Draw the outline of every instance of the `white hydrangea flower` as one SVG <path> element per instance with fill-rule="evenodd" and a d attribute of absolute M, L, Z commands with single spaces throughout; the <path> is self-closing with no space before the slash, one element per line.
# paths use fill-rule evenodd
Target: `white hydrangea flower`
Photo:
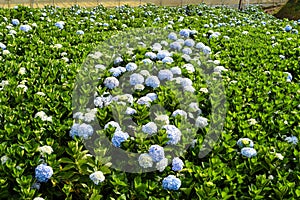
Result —
<path fill-rule="evenodd" d="M 52 147 L 47 145 L 45 145 L 43 146 L 38 148 L 39 152 L 43 155 L 46 154 L 50 155 L 53 151 Z"/>
<path fill-rule="evenodd" d="M 26 72 L 26 68 L 22 67 L 20 68 L 18 73 L 21 75 L 24 75 Z"/>
<path fill-rule="evenodd" d="M 105 178 L 104 174 L 100 171 L 95 171 L 97 172 L 92 173 L 89 177 L 94 183 L 95 184 L 97 185 L 105 180 Z"/>
<path fill-rule="evenodd" d="M 168 159 L 167 158 L 163 158 L 163 159 L 159 161 L 156 165 L 156 169 L 161 172 L 165 170 L 164 169 L 168 166 Z"/>
<path fill-rule="evenodd" d="M 35 115 L 35 118 L 40 117 L 42 121 L 48 121 L 52 122 L 52 116 L 48 117 L 44 111 L 39 111 L 41 112 L 37 112 Z"/>
<path fill-rule="evenodd" d="M 169 119 L 168 115 L 158 115 L 155 119 L 155 121 L 159 121 L 162 122 L 167 125 L 169 124 Z"/>
<path fill-rule="evenodd" d="M 199 116 L 196 120 L 196 124 L 195 122 L 196 127 L 204 128 L 205 127 L 208 125 L 208 121 L 207 123 L 208 119 L 207 118 Z"/>
<path fill-rule="evenodd" d="M 44 198 L 40 197 L 36 197 L 32 200 L 44 200 Z"/>
<path fill-rule="evenodd" d="M 9 161 L 9 157 L 5 155 L 3 156 L 2 156 L 0 160 L 1 160 L 1 164 L 4 165 L 7 161 L 8 159 Z"/>
<path fill-rule="evenodd" d="M 248 120 L 248 121 L 250 125 L 254 125 L 258 123 L 257 122 L 256 119 L 251 118 L 251 119 Z"/>
<path fill-rule="evenodd" d="M 25 93 L 28 89 L 28 88 L 25 84 L 20 84 L 16 87 L 18 88 L 22 88 Z"/>
<path fill-rule="evenodd" d="M 153 161 L 151 156 L 147 153 L 144 153 L 140 155 L 138 159 L 139 165 L 144 168 L 149 168 L 153 166 Z"/>
<path fill-rule="evenodd" d="M 202 88 L 201 87 L 200 92 L 207 93 L 208 93 L 208 89 L 206 88 Z"/>
<path fill-rule="evenodd" d="M 36 94 L 41 96 L 45 96 L 45 93 L 41 92 L 37 92 Z"/>
<path fill-rule="evenodd" d="M 280 153 L 276 153 L 275 155 L 278 159 L 283 160 L 284 158 L 284 156 Z"/>

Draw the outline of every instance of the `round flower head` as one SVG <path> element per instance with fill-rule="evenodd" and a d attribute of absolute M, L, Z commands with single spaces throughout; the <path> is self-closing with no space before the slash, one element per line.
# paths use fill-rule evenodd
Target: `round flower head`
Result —
<path fill-rule="evenodd" d="M 161 44 L 157 43 L 156 43 L 152 45 L 152 50 L 155 51 L 160 51 L 162 48 Z"/>
<path fill-rule="evenodd" d="M 120 126 L 117 122 L 113 121 L 108 122 L 104 127 L 104 130 L 108 128 L 110 126 L 114 127 L 115 129 L 116 127 L 115 131 L 120 131 L 121 130 Z"/>
<path fill-rule="evenodd" d="M 214 68 L 214 72 L 221 73 L 223 71 L 229 71 L 227 69 L 222 66 L 217 66 Z"/>
<path fill-rule="evenodd" d="M 189 47 L 193 47 L 195 44 L 194 40 L 192 39 L 187 39 L 184 41 L 184 45 Z"/>
<path fill-rule="evenodd" d="M 180 158 L 176 157 L 172 160 L 172 170 L 174 171 L 178 171 L 182 170 L 182 169 L 184 165 L 183 161 L 180 159 Z"/>
<path fill-rule="evenodd" d="M 157 58 L 160 60 L 162 60 L 166 57 L 171 57 L 171 54 L 166 50 L 162 50 L 157 53 Z"/>
<path fill-rule="evenodd" d="M 145 70 L 141 70 L 139 73 L 145 77 L 151 76 L 150 75 L 149 71 Z"/>
<path fill-rule="evenodd" d="M 138 104 L 143 105 L 147 105 L 149 107 L 152 101 L 149 97 L 145 96 L 140 98 L 137 100 L 137 102 Z"/>
<path fill-rule="evenodd" d="M 173 63 L 174 62 L 173 58 L 169 57 L 164 57 L 166 58 L 162 59 L 162 62 L 165 63 Z"/>
<path fill-rule="evenodd" d="M 151 59 L 151 60 L 155 60 L 157 57 L 155 53 L 151 52 L 147 52 L 145 55 L 145 57 L 147 57 Z"/>
<path fill-rule="evenodd" d="M 173 118 L 174 117 L 176 117 L 178 115 L 182 116 L 184 119 L 187 119 L 187 113 L 185 111 L 178 109 L 176 110 L 172 113 Z"/>
<path fill-rule="evenodd" d="M 40 197 L 36 197 L 32 200 L 43 200 L 45 199 Z"/>
<path fill-rule="evenodd" d="M 38 165 L 35 169 L 35 178 L 36 178 L 38 182 L 46 182 L 50 179 L 53 174 L 53 171 L 51 167 L 46 165 L 47 164 L 42 164 Z"/>
<path fill-rule="evenodd" d="M 156 133 L 157 133 L 157 127 L 155 123 L 153 122 L 148 122 L 148 123 L 142 126 L 142 131 L 147 134 L 152 135 Z"/>
<path fill-rule="evenodd" d="M 178 143 L 180 141 L 181 137 L 181 132 L 176 126 L 172 125 L 165 125 L 161 128 L 166 129 L 167 138 L 169 138 L 169 142 L 168 140 L 167 144 L 171 144 L 174 145 Z"/>
<path fill-rule="evenodd" d="M 4 50 L 6 49 L 6 45 L 0 42 L 0 47 L 3 51 Z"/>
<path fill-rule="evenodd" d="M 129 71 L 133 71 L 137 69 L 137 65 L 134 63 L 128 63 L 126 66 L 126 70 Z"/>
<path fill-rule="evenodd" d="M 211 48 L 207 46 L 205 46 L 202 51 L 204 51 L 202 52 L 206 55 L 211 54 Z"/>
<path fill-rule="evenodd" d="M 177 178 L 173 175 L 169 175 L 169 176 L 163 179 L 162 184 L 163 189 L 168 190 L 178 190 L 180 188 L 181 184 L 181 183 L 180 179 Z"/>
<path fill-rule="evenodd" d="M 181 29 L 179 33 L 180 35 L 181 36 L 186 37 L 186 38 L 190 36 L 190 34 L 191 30 L 187 29 L 182 29 L 182 31 Z"/>
<path fill-rule="evenodd" d="M 196 44 L 196 48 L 201 50 L 205 48 L 205 44 L 204 44 L 201 42 L 200 42 Z"/>
<path fill-rule="evenodd" d="M 64 28 L 65 23 L 61 21 L 60 22 L 56 22 L 55 25 L 57 28 L 62 29 Z"/>
<path fill-rule="evenodd" d="M 158 162 L 162 160 L 164 157 L 164 151 L 163 147 L 162 147 L 158 145 L 151 145 L 149 149 L 149 154 L 154 162 Z"/>
<path fill-rule="evenodd" d="M 157 76 L 151 76 L 147 77 L 147 78 L 145 82 L 146 86 L 153 87 L 151 88 L 156 88 L 160 86 L 160 82 Z"/>
<path fill-rule="evenodd" d="M 168 115 L 159 115 L 154 119 L 157 123 L 161 124 L 161 123 L 165 124 L 169 124 L 169 119 Z"/>
<path fill-rule="evenodd" d="M 96 97 L 94 100 L 94 104 L 96 107 L 103 108 L 103 105 L 104 103 L 101 97 Z"/>
<path fill-rule="evenodd" d="M 288 142 L 296 145 L 298 142 L 298 138 L 295 136 L 289 136 L 291 137 L 286 137 L 285 140 L 286 141 Z"/>
<path fill-rule="evenodd" d="M 31 26 L 27 25 L 21 25 L 20 28 L 21 31 L 26 32 L 30 31 L 32 29 Z"/>
<path fill-rule="evenodd" d="M 108 77 L 104 80 L 104 84 L 107 88 L 111 89 L 115 89 L 114 88 L 119 86 L 119 82 L 118 79 L 117 79 L 114 77 Z"/>
<path fill-rule="evenodd" d="M 170 45 L 170 49 L 179 51 L 182 47 L 180 43 L 178 42 L 172 42 Z"/>
<path fill-rule="evenodd" d="M 161 81 L 164 80 L 171 80 L 173 78 L 173 74 L 170 70 L 166 69 L 168 70 L 160 70 L 158 74 L 159 81 L 160 79 Z"/>
<path fill-rule="evenodd" d="M 118 65 L 122 63 L 123 61 L 124 60 L 120 57 L 117 57 L 114 61 L 114 65 Z"/>
<path fill-rule="evenodd" d="M 191 79 L 187 78 L 183 78 L 179 77 L 180 79 L 180 83 L 182 87 L 191 86 L 193 85 L 193 81 Z"/>
<path fill-rule="evenodd" d="M 292 77 L 291 73 L 287 72 L 282 72 L 285 74 L 287 74 L 287 79 L 286 80 L 287 82 L 291 82 L 293 77 Z"/>
<path fill-rule="evenodd" d="M 105 180 L 105 178 L 104 174 L 100 171 L 97 171 L 91 174 L 90 175 L 89 177 L 94 183 L 95 184 L 97 185 Z"/>
<path fill-rule="evenodd" d="M 250 158 L 257 155 L 257 151 L 254 149 L 249 147 L 245 147 L 241 149 L 241 153 L 242 155 L 247 157 Z"/>
<path fill-rule="evenodd" d="M 75 33 L 78 35 L 84 35 L 84 31 L 80 30 L 79 30 Z"/>
<path fill-rule="evenodd" d="M 249 147 L 253 148 L 254 144 L 252 140 L 248 138 L 241 138 L 237 141 L 237 145 L 241 148 L 245 147 Z"/>
<path fill-rule="evenodd" d="M 114 136 L 113 134 L 112 142 L 115 147 L 121 147 L 121 143 L 127 140 L 129 137 L 128 133 L 120 131 L 115 131 Z"/>
<path fill-rule="evenodd" d="M 145 59 L 142 60 L 142 61 L 145 65 L 148 64 L 152 64 L 153 63 L 152 60 L 151 60 L 147 58 Z"/>
<path fill-rule="evenodd" d="M 144 153 L 140 155 L 138 159 L 139 165 L 144 168 L 151 168 L 153 165 L 153 161 L 151 156 L 147 153 Z"/>
<path fill-rule="evenodd" d="M 20 23 L 18 19 L 12 19 L 12 24 L 15 26 L 19 25 Z"/>
<path fill-rule="evenodd" d="M 141 74 L 133 73 L 135 74 L 131 74 L 130 77 L 130 85 L 135 86 L 133 85 L 142 84 L 144 83 L 144 78 Z"/>
<path fill-rule="evenodd" d="M 38 148 L 38 149 L 41 153 L 43 155 L 47 154 L 50 155 L 53 151 L 52 147 L 47 145 L 45 145 L 43 146 Z"/>
<path fill-rule="evenodd" d="M 181 67 L 187 70 L 189 74 L 190 73 L 194 73 L 195 71 L 195 69 L 193 65 L 189 63 L 187 64 L 185 64 Z M 187 84 L 190 85 L 192 84 Z"/>
<path fill-rule="evenodd" d="M 82 123 L 84 124 L 81 124 L 78 128 L 78 132 L 77 132 L 79 137 L 81 137 L 85 139 L 87 139 L 91 136 L 92 136 L 94 131 L 92 126 L 88 124 Z"/>
<path fill-rule="evenodd" d="M 192 50 L 189 48 L 184 48 L 182 51 L 183 54 L 188 55 L 192 54 Z"/>
<path fill-rule="evenodd" d="M 177 36 L 176 33 L 173 32 L 168 35 L 168 39 L 173 40 L 177 40 Z"/>
<path fill-rule="evenodd" d="M 181 69 L 178 67 L 173 67 L 169 70 L 171 71 L 173 75 L 181 75 Z"/>
<path fill-rule="evenodd" d="M 137 111 L 135 109 L 128 107 L 127 108 L 125 112 L 127 115 L 131 115 L 136 114 Z"/>
<path fill-rule="evenodd" d="M 78 136 L 79 128 L 80 124 L 74 123 L 72 127 L 71 126 L 70 135 L 73 139 L 75 137 L 73 136 Z"/>
<path fill-rule="evenodd" d="M 197 117 L 195 124 L 196 127 L 203 128 L 207 126 L 208 125 L 208 121 L 207 123 L 208 119 L 207 118 L 199 116 L 200 117 Z"/>
<path fill-rule="evenodd" d="M 145 96 L 148 97 L 152 100 L 150 101 L 155 101 L 157 98 L 157 94 L 153 93 L 149 93 Z"/>
<path fill-rule="evenodd" d="M 285 31 L 288 32 L 292 30 L 292 26 L 288 25 L 285 27 Z"/>
<path fill-rule="evenodd" d="M 164 169 L 168 166 L 168 159 L 167 158 L 163 158 L 163 159 L 156 163 L 156 169 L 161 172 L 165 170 Z"/>
<path fill-rule="evenodd" d="M 109 72 L 113 73 L 112 74 L 112 76 L 117 77 L 121 75 L 122 73 L 122 71 L 118 68 L 112 68 L 108 70 L 110 71 Z"/>

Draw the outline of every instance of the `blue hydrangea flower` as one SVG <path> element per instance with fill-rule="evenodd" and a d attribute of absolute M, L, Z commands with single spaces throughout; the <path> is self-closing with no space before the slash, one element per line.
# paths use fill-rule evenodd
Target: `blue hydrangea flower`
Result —
<path fill-rule="evenodd" d="M 209 39 L 214 38 L 218 38 L 221 34 L 218 32 L 213 32 L 209 37 Z"/>
<path fill-rule="evenodd" d="M 162 50 L 158 52 L 157 55 L 157 59 L 162 60 L 166 57 L 171 57 L 171 53 L 170 55 L 169 51 L 165 50 Z"/>
<path fill-rule="evenodd" d="M 289 136 L 291 137 L 286 137 L 285 140 L 286 141 L 288 142 L 296 145 L 298 142 L 298 138 L 295 136 Z"/>
<path fill-rule="evenodd" d="M 94 183 L 95 184 L 97 185 L 105 180 L 105 178 L 104 174 L 100 171 L 97 171 L 91 174 L 90 175 L 89 177 Z"/>
<path fill-rule="evenodd" d="M 167 144 L 171 144 L 175 145 L 176 144 L 180 141 L 181 137 L 181 132 L 176 126 L 172 125 L 164 125 L 162 128 L 166 130 L 167 138 L 169 138 L 169 142 L 168 140 Z"/>
<path fill-rule="evenodd" d="M 32 29 L 31 26 L 27 25 L 21 25 L 20 28 L 21 31 L 27 32 L 31 30 Z"/>
<path fill-rule="evenodd" d="M 174 116 L 175 118 L 178 114 L 179 115 L 185 118 L 186 120 L 187 118 L 187 113 L 183 110 L 178 109 L 176 110 L 172 113 L 173 118 Z"/>
<path fill-rule="evenodd" d="M 114 77 L 108 77 L 104 80 L 104 84 L 107 88 L 112 89 L 119 86 L 119 82 L 118 79 L 117 79 Z"/>
<path fill-rule="evenodd" d="M 288 32 L 292 30 L 292 26 L 288 25 L 285 27 L 285 31 Z"/>
<path fill-rule="evenodd" d="M 105 27 L 108 27 L 110 25 L 107 23 L 103 23 L 104 28 Z"/>
<path fill-rule="evenodd" d="M 252 140 L 248 138 L 240 138 L 237 142 L 237 144 L 240 148 L 247 147 L 247 146 L 253 148 L 254 144 Z"/>
<path fill-rule="evenodd" d="M 181 69 L 178 67 L 173 67 L 169 70 L 174 74 L 172 75 L 181 75 Z"/>
<path fill-rule="evenodd" d="M 153 122 L 148 122 L 148 123 L 142 126 L 142 131 L 147 134 L 152 135 L 156 133 L 157 133 L 157 125 Z"/>
<path fill-rule="evenodd" d="M 151 168 L 153 165 L 153 161 L 151 156 L 147 153 L 144 153 L 140 155 L 138 159 L 139 165 L 144 168 Z"/>
<path fill-rule="evenodd" d="M 193 47 L 195 44 L 194 40 L 192 39 L 187 39 L 184 41 L 184 45 L 189 47 Z"/>
<path fill-rule="evenodd" d="M 6 49 L 6 45 L 0 42 L 0 47 L 3 51 L 4 50 Z"/>
<path fill-rule="evenodd" d="M 88 139 L 91 135 L 92 136 L 94 131 L 92 126 L 88 124 L 82 123 L 84 124 L 81 124 L 78 128 L 78 133 L 77 131 L 78 136 L 84 138 L 84 139 Z"/>
<path fill-rule="evenodd" d="M 189 62 L 191 59 L 191 57 L 187 54 L 183 54 L 181 57 L 187 62 Z"/>
<path fill-rule="evenodd" d="M 286 80 L 287 82 L 291 82 L 293 77 L 292 77 L 291 73 L 287 72 L 282 72 L 285 74 L 287 74 L 287 79 Z"/>
<path fill-rule="evenodd" d="M 157 98 L 157 94 L 153 93 L 149 93 L 145 96 L 148 97 L 153 101 L 155 101 Z"/>
<path fill-rule="evenodd" d="M 257 155 L 257 151 L 254 149 L 249 147 L 245 147 L 241 149 L 241 153 L 242 155 L 247 157 L 250 158 Z"/>
<path fill-rule="evenodd" d="M 162 61 L 164 63 L 173 63 L 174 62 L 173 58 L 169 57 L 165 57 Z"/>
<path fill-rule="evenodd" d="M 153 63 L 152 60 L 151 60 L 147 58 L 145 59 L 142 60 L 142 61 L 145 65 L 148 64 L 152 64 Z"/>
<path fill-rule="evenodd" d="M 108 71 L 112 73 L 112 76 L 117 77 L 121 75 L 122 73 L 120 69 L 118 68 L 110 68 L 112 69 L 108 69 L 110 70 Z"/>
<path fill-rule="evenodd" d="M 164 80 L 171 80 L 173 78 L 173 74 L 170 70 L 166 69 L 167 70 L 160 70 L 158 74 L 159 81 L 160 79 L 161 81 Z"/>
<path fill-rule="evenodd" d="M 178 157 L 175 157 L 172 161 L 172 170 L 175 171 L 179 171 L 183 169 L 184 164 L 182 160 Z"/>
<path fill-rule="evenodd" d="M 76 123 L 74 123 L 72 127 L 71 126 L 70 135 L 73 139 L 75 137 L 73 136 L 78 136 L 78 133 L 80 124 Z"/>
<path fill-rule="evenodd" d="M 149 98 L 150 97 L 145 96 L 140 98 L 137 100 L 137 103 L 141 105 L 145 105 L 149 107 L 151 103 L 149 103 L 153 101 Z"/>
<path fill-rule="evenodd" d="M 182 47 L 180 43 L 178 42 L 172 42 L 170 45 L 170 49 L 179 51 Z"/>
<path fill-rule="evenodd" d="M 55 25 L 57 28 L 62 29 L 64 28 L 65 23 L 61 21 L 57 22 L 56 21 Z"/>
<path fill-rule="evenodd" d="M 110 126 L 117 128 L 114 130 L 116 131 L 120 131 L 121 130 L 120 126 L 117 122 L 113 121 L 108 122 L 104 127 L 104 130 L 108 128 Z"/>
<path fill-rule="evenodd" d="M 133 71 L 137 69 L 137 65 L 134 63 L 131 62 L 127 64 L 125 68 L 126 68 L 127 71 Z"/>
<path fill-rule="evenodd" d="M 154 43 L 152 46 L 152 51 L 160 51 L 162 49 L 162 45 L 159 43 Z"/>
<path fill-rule="evenodd" d="M 211 54 L 211 48 L 207 46 L 205 46 L 202 51 L 204 51 L 202 52 L 206 55 Z"/>
<path fill-rule="evenodd" d="M 208 119 L 207 118 L 200 116 L 198 116 L 196 120 L 195 125 L 196 127 L 203 128 L 207 126 L 208 124 L 207 120 L 208 122 Z"/>
<path fill-rule="evenodd" d="M 184 48 L 183 50 L 182 48 L 182 53 L 188 55 L 192 54 L 192 50 L 189 48 Z"/>
<path fill-rule="evenodd" d="M 158 162 L 162 160 L 165 156 L 164 155 L 164 151 L 163 147 L 162 147 L 158 145 L 151 145 L 149 149 L 149 154 L 154 162 Z"/>
<path fill-rule="evenodd" d="M 136 114 L 137 111 L 135 109 L 128 107 L 127 108 L 125 112 L 127 115 L 131 115 Z"/>
<path fill-rule="evenodd" d="M 180 179 L 177 178 L 173 175 L 169 175 L 169 176 L 163 179 L 162 184 L 163 189 L 168 190 L 178 190 L 180 188 L 181 184 L 181 183 Z"/>
<path fill-rule="evenodd" d="M 78 35 L 84 35 L 84 31 L 80 30 L 79 30 L 75 33 Z"/>
<path fill-rule="evenodd" d="M 157 57 L 155 53 L 151 52 L 146 52 L 145 55 L 145 57 L 147 57 L 151 59 L 151 60 L 155 60 Z"/>
<path fill-rule="evenodd" d="M 204 28 L 209 28 L 210 26 L 208 24 L 204 24 Z"/>
<path fill-rule="evenodd" d="M 121 57 L 117 57 L 114 61 L 114 65 L 118 65 L 123 62 L 123 59 Z"/>
<path fill-rule="evenodd" d="M 133 74 L 131 74 L 130 77 L 130 85 L 135 86 L 133 85 L 142 84 L 144 83 L 144 78 L 141 74 L 135 73 Z"/>
<path fill-rule="evenodd" d="M 196 44 L 196 48 L 201 50 L 205 48 L 206 45 L 201 42 L 200 42 Z"/>
<path fill-rule="evenodd" d="M 46 182 L 50 179 L 53 174 L 53 171 L 51 167 L 46 165 L 47 164 L 42 164 L 38 165 L 35 169 L 35 178 L 36 178 L 38 182 Z"/>
<path fill-rule="evenodd" d="M 177 36 L 176 33 L 173 32 L 168 35 L 168 39 L 173 40 L 177 40 Z"/>
<path fill-rule="evenodd" d="M 127 140 L 129 137 L 128 133 L 120 131 L 115 131 L 114 136 L 113 134 L 112 142 L 115 147 L 121 147 L 121 143 Z"/>
<path fill-rule="evenodd" d="M 191 79 L 187 78 L 181 78 L 181 79 L 180 83 L 182 87 L 191 86 L 192 86 L 192 82 L 193 83 Z"/>
<path fill-rule="evenodd" d="M 18 26 L 20 23 L 18 19 L 12 19 L 12 23 L 14 26 Z"/>
<path fill-rule="evenodd" d="M 190 34 L 191 30 L 187 29 L 182 29 L 182 31 L 181 29 L 179 33 L 180 35 L 181 36 L 186 37 L 186 38 L 190 36 Z"/>
<path fill-rule="evenodd" d="M 161 172 L 165 170 L 164 169 L 168 166 L 168 159 L 167 158 L 163 158 L 163 159 L 156 163 L 156 169 Z"/>
<path fill-rule="evenodd" d="M 157 76 L 151 76 L 147 77 L 147 78 L 145 82 L 146 86 L 153 87 L 151 88 L 156 88 L 160 86 L 160 82 Z"/>

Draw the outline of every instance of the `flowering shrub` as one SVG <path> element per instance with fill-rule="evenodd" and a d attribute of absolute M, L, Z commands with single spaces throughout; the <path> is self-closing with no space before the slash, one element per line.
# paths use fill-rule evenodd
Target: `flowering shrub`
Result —
<path fill-rule="evenodd" d="M 0 9 L 1 17 L 0 57 L 1 61 L 0 88 L 0 199 L 191 199 L 229 199 L 237 197 L 241 199 L 296 199 L 300 198 L 299 175 L 299 96 L 300 92 L 299 77 L 299 21 L 278 20 L 255 7 L 250 7 L 241 12 L 225 7 L 212 8 L 201 4 L 193 6 L 173 7 L 160 7 L 149 5 L 133 8 L 126 6 L 108 9 L 101 6 L 90 8 L 75 6 L 68 8 L 57 8 L 49 5 L 43 9 L 33 9 L 20 6 L 10 9 Z M 73 113 L 72 98 L 77 75 L 83 61 L 89 56 L 96 60 L 106 56 L 103 52 L 91 52 L 95 46 L 116 34 L 143 27 L 158 27 L 168 32 L 164 41 L 158 41 L 149 48 L 146 41 L 141 42 L 137 48 L 128 48 L 124 54 L 113 59 L 107 64 L 97 63 L 92 67 L 100 74 L 97 94 L 89 94 L 95 98 L 85 104 L 93 104 L 94 108 Z M 111 168 L 112 163 L 105 156 L 108 152 L 104 149 L 86 149 L 88 142 L 99 145 L 106 145 L 94 137 L 98 135 L 106 136 L 115 149 L 142 154 L 134 161 L 143 169 L 154 169 L 148 173 L 129 173 Z M 211 124 L 220 120 L 213 112 L 218 104 L 220 91 L 212 91 L 212 86 L 218 77 L 222 77 L 227 98 L 225 122 L 222 132 L 216 129 L 208 136 L 214 139 L 219 132 L 219 140 L 212 145 L 205 139 Z M 174 91 L 164 86 L 170 83 L 179 85 L 184 93 L 196 95 L 197 101 L 190 100 L 187 108 L 180 107 Z M 207 71 L 213 78 L 206 82 L 193 55 L 197 50 L 210 59 L 204 64 L 213 65 Z M 129 73 L 133 74 L 127 79 L 133 94 L 116 95 L 112 93 L 122 87 L 122 78 Z M 119 113 L 124 113 L 126 123 L 120 123 L 112 117 L 112 106 L 125 108 Z M 170 152 L 169 146 L 185 144 L 188 140 L 192 143 L 182 153 Z M 154 104 L 164 107 L 168 111 L 152 116 L 148 113 Z M 91 85 L 82 83 L 80 94 L 90 90 Z M 92 126 L 97 120 L 104 130 L 97 130 Z M 185 129 L 185 122 L 193 122 L 195 127 Z M 137 128 L 130 126 L 129 119 L 138 124 Z M 196 133 L 196 138 L 185 138 L 190 133 Z M 202 150 L 208 152 L 204 157 L 198 156 Z M 88 77 L 94 74 L 84 74 Z M 140 70 L 145 65 L 146 69 Z"/>

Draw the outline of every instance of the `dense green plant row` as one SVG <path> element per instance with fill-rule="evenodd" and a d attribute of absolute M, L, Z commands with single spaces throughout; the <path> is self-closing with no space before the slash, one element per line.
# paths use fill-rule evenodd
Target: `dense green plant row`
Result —
<path fill-rule="evenodd" d="M 299 26 L 297 21 L 280 20 L 265 14 L 259 8 L 251 7 L 241 12 L 225 7 L 209 7 L 205 5 L 178 7 L 160 7 L 149 5 L 135 8 L 125 6 L 109 9 L 100 6 L 88 9 L 75 6 L 70 8 L 47 7 L 43 9 L 33 9 L 20 6 L 12 9 L 0 9 L 1 24 L 0 43 L 1 52 L 0 79 L 0 199 L 32 199 L 36 197 L 47 199 L 237 199 L 296 199 L 300 197 L 299 176 L 299 148 L 298 139 L 300 130 L 299 123 L 300 119 L 299 110 L 300 104 L 299 67 L 300 51 Z M 78 74 L 84 61 L 92 50 L 104 41 L 119 33 L 129 33 L 132 28 L 154 27 L 171 32 L 185 40 L 190 38 L 197 44 L 202 43 L 211 49 L 210 58 L 219 67 L 213 68 L 222 78 L 226 96 L 226 111 L 224 127 L 210 153 L 203 158 L 198 157 L 205 135 L 208 131 L 209 126 L 204 125 L 198 130 L 195 142 L 184 154 L 175 154 L 180 158 L 179 167 L 171 161 L 164 170 L 145 173 L 128 173 L 113 169 L 104 159 L 95 158 L 86 148 L 79 132 L 74 131 L 74 123 L 84 123 L 73 118 L 72 96 Z M 184 76 L 193 80 L 193 85 L 185 90 L 194 90 L 202 115 L 211 123 L 212 103 L 209 98 L 212 92 L 197 67 L 191 74 L 184 66 L 184 59 L 175 53 L 167 60 L 156 61 L 158 65 L 163 65 L 167 69 L 179 66 Z M 176 95 L 164 87 L 156 88 L 146 83 L 144 92 L 136 92 L 133 98 L 139 98 L 150 92 L 158 94 L 158 98 L 155 102 L 168 108 L 170 112 L 170 124 L 185 127 L 180 119 L 171 115 L 178 105 L 172 101 Z M 147 152 L 150 146 L 156 144 L 163 145 L 169 142 L 170 137 L 166 136 L 166 130 L 159 130 L 156 136 L 144 143 L 143 138 L 134 140 L 122 135 L 120 148 L 134 152 Z M 131 55 L 123 55 L 123 61 L 119 65 L 124 67 L 133 62 L 139 65 L 144 61 L 146 52 L 152 51 L 147 47 L 134 49 L 135 61 Z M 147 106 L 134 103 L 133 107 L 138 114 L 134 115 L 134 120 L 141 125 L 149 122 Z M 100 122 L 100 126 L 104 126 L 113 119 L 110 107 L 103 107 L 95 116 Z M 112 76 L 106 68 L 100 79 L 98 95 L 111 91 L 105 79 Z M 117 128 L 108 126 L 108 128 L 97 133 L 112 139 Z M 177 182 L 171 187 L 165 184 L 169 175 L 175 175 Z M 242 147 L 250 148 L 251 155 L 241 152 Z M 184 37 L 184 30 L 193 30 L 189 37 Z M 207 122 L 202 118 L 198 118 L 198 124 Z M 106 63 L 111 67 L 117 67 L 119 64 Z M 186 132 L 182 131 L 182 141 Z M 172 43 L 170 37 L 165 40 Z"/>

